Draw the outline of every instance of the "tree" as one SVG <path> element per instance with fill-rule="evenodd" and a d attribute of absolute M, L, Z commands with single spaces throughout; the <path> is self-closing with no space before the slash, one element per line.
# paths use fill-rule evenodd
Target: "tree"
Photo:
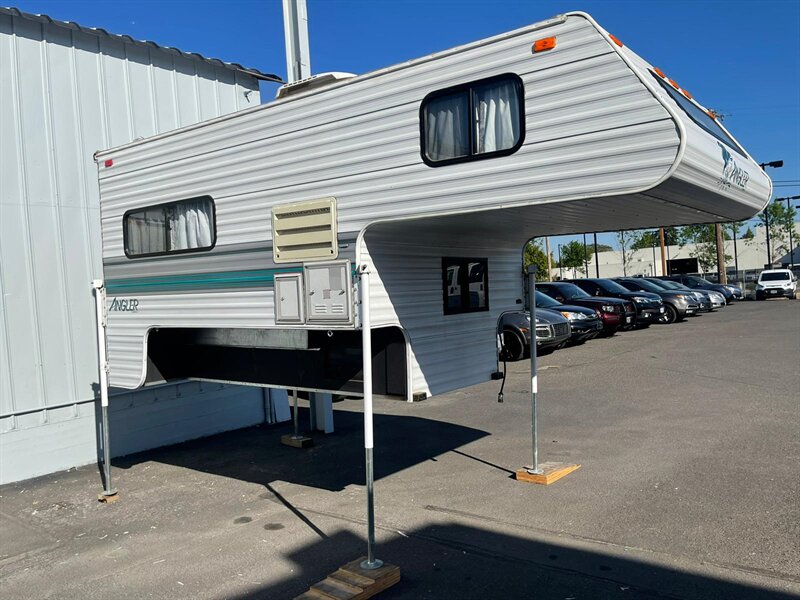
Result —
<path fill-rule="evenodd" d="M 622 257 L 623 275 L 626 276 L 631 264 L 633 257 L 633 245 L 639 240 L 639 236 L 633 231 L 619 231 L 614 234 L 618 246 L 619 246 Z"/>
<path fill-rule="evenodd" d="M 598 253 L 601 252 L 606 252 L 613 251 L 613 247 L 611 245 L 605 244 L 597 244 L 597 249 Z"/>
<path fill-rule="evenodd" d="M 650 249 L 654 246 L 660 246 L 660 236 L 659 229 L 647 230 L 641 232 L 635 236 L 635 240 L 631 246 L 632 250 Z M 665 245 L 679 245 L 681 240 L 681 235 L 680 228 L 674 227 L 665 227 Z"/>
<path fill-rule="evenodd" d="M 749 240 L 753 240 L 755 236 L 753 231 L 751 227 L 748 226 L 747 228 L 741 236 L 742 239 Z"/>
<path fill-rule="evenodd" d="M 591 251 L 579 241 L 574 240 L 561 247 L 559 266 L 565 268 L 573 268 L 573 276 L 576 270 L 585 276 L 586 272 L 585 266 L 591 257 Z"/>
<path fill-rule="evenodd" d="M 714 224 L 702 224 L 700 225 L 690 225 L 682 227 L 680 231 L 681 235 L 681 246 L 693 244 L 694 248 L 690 252 L 690 256 L 697 258 L 699 265 L 704 272 L 716 268 L 720 268 L 717 264 L 716 233 Z M 724 227 L 723 230 L 723 235 L 725 239 L 731 239 Z M 733 258 L 729 255 L 724 256 L 726 262 Z"/>
<path fill-rule="evenodd" d="M 546 254 L 542 248 L 541 240 L 535 239 L 527 243 L 524 249 L 523 256 L 523 264 L 526 274 L 529 265 L 534 264 L 536 267 L 536 281 L 550 281 L 550 275 L 548 269 L 547 258 Z M 551 263 L 554 262 L 551 253 Z"/>
<path fill-rule="evenodd" d="M 767 221 L 769 225 L 770 247 L 770 259 L 777 259 L 784 255 L 789 253 L 788 234 L 790 227 L 794 227 L 794 223 L 797 211 L 792 207 L 783 202 L 771 202 L 767 206 L 758 216 L 759 223 L 757 227 L 766 228 Z"/>

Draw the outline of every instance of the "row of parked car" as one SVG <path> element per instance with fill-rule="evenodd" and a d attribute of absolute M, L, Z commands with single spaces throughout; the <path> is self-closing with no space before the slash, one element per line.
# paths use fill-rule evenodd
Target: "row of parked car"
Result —
<path fill-rule="evenodd" d="M 504 359 L 519 360 L 530 352 L 531 334 L 534 329 L 538 354 L 554 350 L 569 344 L 581 344 L 597 336 L 610 336 L 619 331 L 647 327 L 656 323 L 670 324 L 701 313 L 714 311 L 744 297 L 741 288 L 733 285 L 715 284 L 693 274 L 654 278 L 646 277 L 592 278 L 537 283 L 535 297 L 536 323 L 531 325 L 529 312 L 506 313 L 501 321 Z"/>

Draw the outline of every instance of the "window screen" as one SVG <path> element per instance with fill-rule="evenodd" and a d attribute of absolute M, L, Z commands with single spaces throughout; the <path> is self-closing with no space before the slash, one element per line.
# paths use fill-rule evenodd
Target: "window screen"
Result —
<path fill-rule="evenodd" d="M 445 315 L 488 310 L 489 306 L 487 259 L 483 258 L 442 258 L 443 282 L 443 307 Z"/>
<path fill-rule="evenodd" d="M 426 163 L 433 166 L 475 159 L 511 154 L 521 146 L 524 136 L 523 86 L 518 76 L 509 74 L 432 93 L 423 100 L 421 111 L 422 155 Z"/>
<path fill-rule="evenodd" d="M 215 208 L 211 196 L 204 196 L 135 210 L 127 212 L 123 218 L 124 246 L 126 255 L 131 258 L 136 257 L 207 250 L 213 247 L 216 241 Z"/>

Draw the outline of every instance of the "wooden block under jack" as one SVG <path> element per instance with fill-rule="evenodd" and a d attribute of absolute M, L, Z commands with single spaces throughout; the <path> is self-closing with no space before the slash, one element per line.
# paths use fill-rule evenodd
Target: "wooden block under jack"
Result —
<path fill-rule="evenodd" d="M 547 462 L 539 464 L 539 469 L 542 473 L 529 473 L 530 466 L 516 470 L 516 480 L 544 485 L 548 485 L 555 482 L 572 472 L 580 468 L 581 464 L 573 464 L 554 462 Z"/>
<path fill-rule="evenodd" d="M 295 436 L 291 434 L 287 434 L 282 436 L 281 437 L 281 443 L 285 445 L 297 448 L 305 448 L 310 447 L 314 445 L 313 439 L 309 437 L 305 436 Z"/>
<path fill-rule="evenodd" d="M 107 495 L 102 493 L 98 495 L 98 499 L 101 503 L 110 504 L 116 502 L 119 498 L 119 494 L 115 492 L 115 493 Z"/>
<path fill-rule="evenodd" d="M 309 590 L 296 597 L 295 600 L 364 600 L 373 596 L 397 583 L 400 579 L 400 568 L 394 565 L 384 564 L 377 569 L 368 570 L 361 567 L 361 563 L 367 559 L 362 557 L 345 565 L 321 581 L 311 586 Z"/>

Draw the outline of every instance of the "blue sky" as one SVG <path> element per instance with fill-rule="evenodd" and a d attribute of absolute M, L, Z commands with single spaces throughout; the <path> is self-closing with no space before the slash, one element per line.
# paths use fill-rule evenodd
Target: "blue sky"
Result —
<path fill-rule="evenodd" d="M 523 26 L 569 10 L 585 10 L 628 46 L 675 79 L 701 103 L 725 115 L 725 125 L 758 162 L 784 159 L 785 167 L 768 172 L 776 183 L 776 196 L 800 195 L 800 1 L 616 1 L 430 0 L 308 0 L 312 72 L 346 71 L 358 74 Z M 157 42 L 286 76 L 281 0 L 142 0 L 134 2 L 67 0 L 18 0 L 14 5 L 19 9 Z M 262 97 L 270 99 L 275 86 L 264 86 Z M 600 240 L 611 244 L 610 235 L 602 235 Z"/>

